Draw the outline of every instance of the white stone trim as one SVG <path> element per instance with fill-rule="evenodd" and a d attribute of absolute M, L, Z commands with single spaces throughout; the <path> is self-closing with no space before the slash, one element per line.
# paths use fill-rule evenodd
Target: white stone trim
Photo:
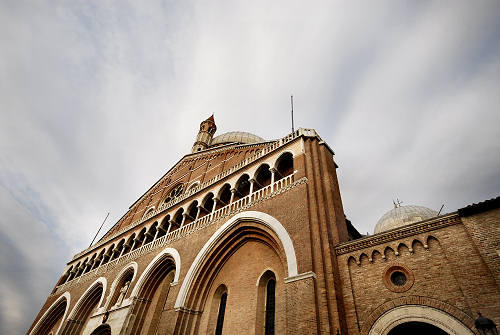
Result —
<path fill-rule="evenodd" d="M 98 304 L 97 305 L 97 312 L 99 312 L 100 308 L 101 305 L 105 295 L 107 286 L 107 279 L 104 277 L 100 277 L 94 281 L 80 297 L 68 317 L 68 319 L 70 319 L 74 318 L 76 312 L 80 306 L 82 302 L 86 297 L 91 290 L 95 288 L 100 282 L 103 287 L 103 291 L 101 295 L 101 297 Z"/>
<path fill-rule="evenodd" d="M 273 270 L 275 269 L 270 268 L 266 268 L 266 269 L 262 271 L 260 275 L 259 275 L 257 280 L 256 282 L 256 286 L 259 286 L 259 283 L 263 275 L 268 271 L 273 272 L 276 277 L 276 271 Z"/>
<path fill-rule="evenodd" d="M 316 279 L 316 275 L 314 272 L 310 271 L 299 274 L 295 276 L 290 276 L 284 279 L 285 283 L 288 283 L 300 280 L 309 278 L 313 278 Z"/>
<path fill-rule="evenodd" d="M 139 278 L 135 285 L 130 297 L 136 297 L 140 290 L 144 284 L 148 276 L 155 266 L 167 255 L 171 256 L 174 260 L 175 266 L 175 273 L 173 283 L 178 283 L 181 266 L 181 262 L 179 253 L 175 248 L 168 247 L 159 253 L 148 265 Z"/>
<path fill-rule="evenodd" d="M 262 224 L 274 231 L 278 237 L 282 245 L 285 252 L 289 277 L 293 277 L 298 274 L 296 257 L 292 241 L 286 230 L 277 219 L 265 213 L 256 211 L 245 211 L 234 216 L 220 227 L 209 239 L 202 248 L 191 265 L 182 284 L 174 306 L 176 308 L 184 308 L 185 303 L 187 298 L 187 294 L 203 262 L 208 254 L 218 241 L 222 239 L 225 234 L 235 225 L 244 220 L 250 220 L 254 222 Z"/>
<path fill-rule="evenodd" d="M 131 283 L 136 278 L 138 270 L 138 264 L 134 261 L 125 266 L 115 278 L 110 288 L 109 294 L 107 296 L 106 301 L 104 306 L 106 310 L 107 308 L 113 306 L 108 306 L 111 298 L 113 295 L 119 282 L 126 271 L 128 271 L 131 267 L 133 270 L 133 277 Z"/>
<path fill-rule="evenodd" d="M 391 329 L 401 324 L 413 321 L 424 322 L 435 326 L 452 335 L 474 335 L 474 333 L 460 321 L 447 313 L 443 311 L 429 306 L 419 305 L 406 305 L 396 307 L 386 312 L 376 320 L 372 326 L 368 335 L 387 335 Z"/>
<path fill-rule="evenodd" d="M 65 311 L 62 318 L 62 321 L 59 327 L 54 334 L 58 334 L 62 326 L 63 325 L 69 309 L 70 303 L 70 293 L 67 291 L 64 293 L 53 303 L 51 305 L 45 312 L 33 328 L 29 335 L 31 335 L 35 334 L 38 329 L 45 320 L 48 315 L 53 311 L 54 307 L 58 305 L 61 301 L 61 300 L 66 299 L 66 306 Z"/>

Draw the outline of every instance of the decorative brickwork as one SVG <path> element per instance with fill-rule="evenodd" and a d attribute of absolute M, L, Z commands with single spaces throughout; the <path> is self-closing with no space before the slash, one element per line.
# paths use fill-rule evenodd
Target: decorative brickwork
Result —
<path fill-rule="evenodd" d="M 231 132 L 210 144 L 216 128 L 214 119 L 203 121 L 192 152 L 184 157 L 138 199 L 102 239 L 70 260 L 27 334 L 116 334 L 125 335 L 148 334 L 211 334 L 222 329 L 222 334 L 264 334 L 272 328 L 275 334 L 322 334 L 385 335 L 398 325 L 408 322 L 427 322 L 450 334 L 473 334 L 474 314 L 479 311 L 500 325 L 500 202 L 496 199 L 470 206 L 457 212 L 406 225 L 363 238 L 345 218 L 332 151 L 314 130 L 302 128 L 278 140 L 262 141 L 255 135 Z M 247 136 L 247 142 L 227 142 Z"/>

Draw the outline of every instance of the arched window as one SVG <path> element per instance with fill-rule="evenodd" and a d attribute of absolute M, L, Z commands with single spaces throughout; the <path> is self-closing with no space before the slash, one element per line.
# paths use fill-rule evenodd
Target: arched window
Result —
<path fill-rule="evenodd" d="M 293 156 L 290 152 L 286 152 L 279 157 L 276 164 L 277 175 L 274 180 L 277 180 L 287 176 L 293 173 L 294 172 L 293 161 Z"/>
<path fill-rule="evenodd" d="M 148 244 L 148 243 L 152 242 L 156 234 L 157 230 L 158 222 L 155 222 L 150 228 L 146 235 L 145 239 L 144 244 Z"/>
<path fill-rule="evenodd" d="M 253 191 L 255 191 L 266 186 L 270 185 L 271 181 L 271 175 L 270 168 L 268 164 L 262 164 L 258 169 L 255 174 Z"/>
<path fill-rule="evenodd" d="M 93 255 L 90 260 L 86 265 L 85 270 L 84 268 L 84 273 L 86 273 L 90 271 L 91 270 L 96 259 L 96 254 L 93 254 Z"/>
<path fill-rule="evenodd" d="M 222 334 L 223 329 L 225 312 L 227 303 L 227 298 L 228 294 L 227 287 L 222 283 L 215 291 L 210 307 L 210 311 L 207 330 L 206 333 L 209 334 L 214 334 L 218 335 Z"/>
<path fill-rule="evenodd" d="M 199 202 L 195 201 L 194 202 L 190 204 L 187 211 L 185 223 L 186 224 L 193 222 L 196 219 L 198 211 L 198 203 Z"/>
<path fill-rule="evenodd" d="M 157 238 L 161 238 L 163 236 L 167 233 L 170 222 L 170 215 L 167 215 L 163 221 L 162 222 L 158 229 L 159 230 L 158 233 Z"/>
<path fill-rule="evenodd" d="M 184 186 L 185 185 L 179 184 L 178 184 L 170 190 L 167 196 L 164 201 L 164 203 L 167 203 L 173 200 L 182 194 Z"/>
<path fill-rule="evenodd" d="M 236 188 L 235 199 L 233 200 L 237 200 L 242 198 L 248 195 L 250 191 L 250 186 L 249 177 L 247 174 L 243 174 L 238 180 L 236 184 Z"/>
<path fill-rule="evenodd" d="M 136 237 L 134 242 L 135 242 L 133 246 L 132 250 L 135 250 L 141 247 L 143 242 L 145 238 L 146 230 L 146 228 L 143 228 L 139 233 L 137 237 Z"/>
<path fill-rule="evenodd" d="M 216 328 L 215 334 L 218 335 L 222 335 L 222 331 L 223 327 L 225 310 L 226 306 L 227 298 L 227 292 L 225 292 L 221 295 L 218 313 Z"/>
<path fill-rule="evenodd" d="M 93 269 L 97 268 L 102 262 L 103 257 L 104 255 L 105 249 L 102 249 L 100 252 L 93 265 L 92 268 Z"/>
<path fill-rule="evenodd" d="M 151 208 L 145 212 L 144 216 L 143 217 L 143 218 L 148 216 L 152 214 L 154 212 L 155 208 L 153 207 Z"/>
<path fill-rule="evenodd" d="M 199 183 L 201 182 L 197 181 L 195 182 L 189 186 L 187 190 L 185 191 L 188 192 L 193 191 L 195 189 L 201 184 Z"/>
<path fill-rule="evenodd" d="M 212 209 L 214 206 L 214 194 L 211 192 L 207 194 L 203 200 L 202 204 L 201 208 L 202 207 L 200 215 L 200 217 L 204 216 L 208 214 L 212 213 Z"/>
<path fill-rule="evenodd" d="M 274 335 L 275 313 L 275 294 L 276 282 L 274 279 L 270 279 L 267 284 L 266 289 L 266 297 L 265 320 L 265 335 Z"/>
<path fill-rule="evenodd" d="M 274 335 L 275 331 L 276 294 L 276 276 L 272 271 L 268 270 L 261 277 L 258 284 L 257 303 L 256 334 L 267 335 Z"/>
<path fill-rule="evenodd" d="M 122 239 L 118 244 L 114 250 L 113 251 L 112 255 L 111 260 L 113 260 L 119 257 L 121 254 L 123 250 L 125 242 L 125 239 Z"/>
<path fill-rule="evenodd" d="M 134 272 L 133 268 L 131 268 L 125 272 L 120 279 L 114 290 L 113 295 L 108 305 L 108 308 L 114 308 L 118 307 L 122 304 L 124 299 L 129 292 L 130 284 L 133 280 Z"/>
<path fill-rule="evenodd" d="M 229 204 L 231 199 L 231 186 L 227 183 L 222 186 L 222 187 L 219 192 L 218 197 L 217 205 L 216 206 L 216 210 L 221 208 Z"/>
<path fill-rule="evenodd" d="M 173 218 L 171 230 L 169 231 L 173 231 L 179 228 L 181 228 L 180 227 L 182 223 L 184 210 L 183 208 L 179 208 Z"/>

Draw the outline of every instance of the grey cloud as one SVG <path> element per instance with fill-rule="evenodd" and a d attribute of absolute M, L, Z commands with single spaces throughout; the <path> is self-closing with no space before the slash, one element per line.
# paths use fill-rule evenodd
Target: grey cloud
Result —
<path fill-rule="evenodd" d="M 371 232 L 378 218 L 390 208 L 392 199 L 399 196 L 403 201 L 437 209 L 446 202 L 446 212 L 499 194 L 500 135 L 495 126 L 500 123 L 498 90 L 500 73 L 498 3 L 489 2 L 380 2 L 373 4 L 350 2 L 265 2 L 174 2 L 168 1 L 95 3 L 84 1 L 41 3 L 5 1 L 0 4 L 0 163 L 2 214 L 1 234 L 9 240 L 8 248 L 23 255 L 14 259 L 2 256 L 2 268 L 13 269 L 8 276 L 1 270 L 0 284 L 12 294 L 4 298 L 15 305 L 23 319 L 11 322 L 3 309 L 0 313 L 8 333 L 23 333 L 61 273 L 69 256 L 87 246 L 107 212 L 111 212 L 105 230 L 121 217 L 129 205 L 189 150 L 201 120 L 214 113 L 220 133 L 234 130 L 250 131 L 268 139 L 284 136 L 290 130 L 289 95 L 294 93 L 296 126 L 316 128 L 335 151 L 345 212 L 361 232 Z M 35 280 L 12 285 L 12 280 L 28 272 Z M 33 243 L 25 244 L 22 236 L 32 231 Z M 18 298 L 29 291 L 30 297 Z"/>

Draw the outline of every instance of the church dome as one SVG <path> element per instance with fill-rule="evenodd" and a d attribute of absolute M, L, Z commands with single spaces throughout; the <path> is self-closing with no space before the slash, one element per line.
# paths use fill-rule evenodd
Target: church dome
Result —
<path fill-rule="evenodd" d="M 214 137 L 210 143 L 210 146 L 220 145 L 230 143 L 252 144 L 253 143 L 265 142 L 266 140 L 256 135 L 246 132 L 234 131 L 236 132 L 228 132 L 215 137 Z"/>
<path fill-rule="evenodd" d="M 426 207 L 413 205 L 408 205 L 406 206 L 399 206 L 389 211 L 380 218 L 374 230 L 375 234 L 383 232 L 428 219 L 435 217 L 439 213 Z"/>

